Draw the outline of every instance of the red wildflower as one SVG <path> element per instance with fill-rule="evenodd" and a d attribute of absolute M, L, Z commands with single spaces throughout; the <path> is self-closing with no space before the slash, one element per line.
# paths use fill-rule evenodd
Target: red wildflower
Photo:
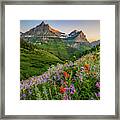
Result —
<path fill-rule="evenodd" d="M 66 72 L 63 73 L 65 78 L 69 78 L 70 75 Z"/>
<path fill-rule="evenodd" d="M 66 92 L 66 87 L 65 89 L 62 85 L 60 88 L 60 93 L 64 94 L 62 93 Z"/>
<path fill-rule="evenodd" d="M 84 67 L 85 68 L 85 72 L 91 71 L 90 70 L 90 65 L 89 64 L 85 64 Z"/>

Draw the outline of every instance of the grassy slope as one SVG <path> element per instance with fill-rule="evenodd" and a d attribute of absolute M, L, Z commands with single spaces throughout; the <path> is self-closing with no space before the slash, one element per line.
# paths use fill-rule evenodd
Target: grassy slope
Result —
<path fill-rule="evenodd" d="M 50 42 L 39 45 L 39 48 L 47 51 L 53 54 L 58 57 L 62 60 L 64 60 L 69 59 L 70 55 L 67 49 L 68 49 L 68 48 L 64 42 L 60 40 L 54 40 L 50 41 Z"/>
<path fill-rule="evenodd" d="M 69 59 L 70 55 L 68 52 L 68 47 L 67 46 L 62 39 L 56 38 L 52 39 L 52 38 L 48 41 L 50 42 L 45 43 L 44 41 L 39 39 L 40 38 L 31 38 L 28 40 L 35 44 L 37 41 L 37 43 L 41 43 L 41 45 L 39 44 L 35 45 L 39 48 L 42 49 L 51 53 L 58 57 L 62 60 L 64 60 Z"/>
<path fill-rule="evenodd" d="M 20 59 L 21 63 L 20 65 L 20 69 L 21 77 L 20 75 L 21 80 L 23 79 L 27 79 L 29 77 L 41 74 L 47 70 L 50 65 L 58 63 L 62 63 L 62 61 L 57 57 L 50 53 L 43 50 L 34 49 L 33 51 L 30 51 L 23 48 L 21 48 L 21 54 Z"/>
<path fill-rule="evenodd" d="M 49 42 L 44 44 L 38 45 L 39 48 L 49 52 L 60 58 L 60 59 L 64 61 L 67 60 L 73 60 L 71 61 L 76 60 L 72 57 L 75 56 L 77 60 L 79 58 L 83 55 L 84 55 L 85 50 L 86 51 L 88 51 L 92 48 L 88 46 L 80 46 L 79 49 L 74 48 L 69 46 L 67 46 L 67 44 L 61 40 L 53 40 Z"/>

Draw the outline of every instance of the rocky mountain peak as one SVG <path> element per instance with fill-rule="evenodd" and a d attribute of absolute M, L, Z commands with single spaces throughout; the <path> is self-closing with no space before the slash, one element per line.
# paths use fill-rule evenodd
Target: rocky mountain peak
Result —
<path fill-rule="evenodd" d="M 50 26 L 48 25 L 50 24 L 46 24 L 43 20 L 40 24 L 33 28 L 23 34 L 22 33 L 22 37 L 32 37 L 36 36 L 41 38 L 45 37 L 43 38 L 48 39 L 49 36 L 49 38 L 52 37 L 58 37 L 58 38 L 64 35 L 63 34 L 63 33 L 55 29 Z"/>
<path fill-rule="evenodd" d="M 45 24 L 45 22 L 43 20 L 40 25 L 40 26 L 44 26 Z"/>
<path fill-rule="evenodd" d="M 69 35 L 68 39 L 75 39 L 73 40 L 77 43 L 84 42 L 88 42 L 86 36 L 82 30 L 78 31 L 79 30 L 73 30 Z"/>
<path fill-rule="evenodd" d="M 74 30 L 68 35 L 71 36 L 75 36 L 79 31 L 78 30 Z"/>
<path fill-rule="evenodd" d="M 30 37 L 38 37 L 43 40 L 49 40 L 51 38 L 61 38 L 65 39 L 69 41 L 74 41 L 72 42 L 79 43 L 88 42 L 87 38 L 86 37 L 86 36 L 82 30 L 78 31 L 80 30 L 73 30 L 70 34 L 66 35 L 65 33 L 60 32 L 60 31 L 53 28 L 48 24 L 46 24 L 43 20 L 40 24 L 33 28 L 22 34 L 21 33 L 21 37 L 29 38 Z"/>

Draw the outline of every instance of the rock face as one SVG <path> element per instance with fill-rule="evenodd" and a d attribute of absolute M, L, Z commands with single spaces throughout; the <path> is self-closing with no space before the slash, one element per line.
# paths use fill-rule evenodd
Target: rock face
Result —
<path fill-rule="evenodd" d="M 98 41 L 94 41 L 90 43 L 91 47 L 96 47 L 94 46 L 100 45 L 100 40 L 96 40 Z"/>
<path fill-rule="evenodd" d="M 77 30 L 73 30 L 69 35 L 69 37 L 71 37 L 76 36 L 79 31 Z"/>
<path fill-rule="evenodd" d="M 24 33 L 20 32 L 20 36 Z"/>
<path fill-rule="evenodd" d="M 70 42 L 71 41 L 72 43 L 72 41 L 76 43 L 81 43 L 81 44 L 85 43 L 89 43 L 87 39 L 85 33 L 84 35 L 83 31 L 82 31 L 75 30 L 71 32 L 68 36 L 67 40 Z"/>
<path fill-rule="evenodd" d="M 50 37 L 55 37 L 53 38 L 58 37 L 59 37 L 59 38 L 65 35 L 65 33 L 63 33 L 50 27 L 49 25 L 44 23 L 44 22 L 43 20 L 41 24 L 37 26 L 22 34 L 22 37 L 39 37 L 45 39 L 49 38 Z"/>

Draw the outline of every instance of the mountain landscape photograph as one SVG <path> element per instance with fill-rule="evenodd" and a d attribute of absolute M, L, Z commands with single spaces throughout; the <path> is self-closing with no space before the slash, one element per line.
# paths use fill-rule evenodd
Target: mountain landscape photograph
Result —
<path fill-rule="evenodd" d="M 100 20 L 20 20 L 20 100 L 100 100 Z"/>

